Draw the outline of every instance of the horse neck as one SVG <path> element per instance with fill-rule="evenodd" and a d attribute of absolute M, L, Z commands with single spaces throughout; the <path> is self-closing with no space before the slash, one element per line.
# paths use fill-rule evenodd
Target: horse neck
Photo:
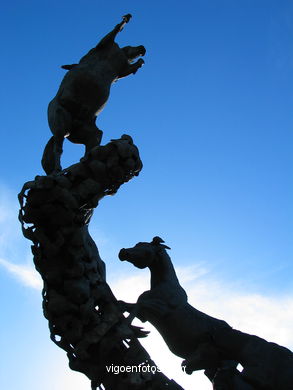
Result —
<path fill-rule="evenodd" d="M 177 278 L 175 270 L 170 258 L 164 249 L 158 253 L 158 254 L 155 259 L 149 267 L 151 274 L 151 288 L 155 287 L 159 284 L 167 281 L 172 282 L 179 283 L 178 279 Z"/>

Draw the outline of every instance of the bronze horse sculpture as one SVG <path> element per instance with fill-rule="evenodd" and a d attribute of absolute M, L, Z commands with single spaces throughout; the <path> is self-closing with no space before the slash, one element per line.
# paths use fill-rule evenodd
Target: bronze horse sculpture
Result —
<path fill-rule="evenodd" d="M 251 390 L 255 389 L 280 390 L 293 390 L 293 355 L 291 351 L 274 343 L 270 343 L 263 339 L 235 330 L 224 321 L 209 316 L 191 306 L 187 301 L 187 296 L 185 291 L 180 285 L 174 268 L 166 249 L 170 249 L 160 237 L 154 237 L 151 242 L 141 242 L 130 248 L 119 250 L 119 260 L 128 262 L 141 269 L 148 267 L 151 273 L 151 288 L 139 296 L 136 305 L 120 301 L 121 310 L 131 313 L 127 318 L 130 324 L 135 316 L 144 322 L 149 321 L 160 333 L 171 351 L 178 356 L 185 359 L 182 364 L 186 373 L 190 374 L 196 370 L 205 369 L 205 373 L 212 382 L 214 390 Z M 243 372 L 238 371 L 237 366 L 239 362 L 243 367 Z"/>
<path fill-rule="evenodd" d="M 48 105 L 48 121 L 50 129 L 53 135 L 45 147 L 42 160 L 42 165 L 46 173 L 50 174 L 61 170 L 60 160 L 65 137 L 73 143 L 84 144 L 86 154 L 94 147 L 101 144 L 102 132 L 95 124 L 96 117 L 103 109 L 108 99 L 112 83 L 119 79 L 135 73 L 145 63 L 141 58 L 134 62 L 136 58 L 144 55 L 146 51 L 144 46 L 133 47 L 129 46 L 120 48 L 114 39 L 117 35 L 130 20 L 131 14 L 126 14 L 118 25 L 108 34 L 76 64 L 62 66 L 67 72 L 63 79 L 56 95 Z"/>
<path fill-rule="evenodd" d="M 151 273 L 151 289 L 140 295 L 136 304 L 131 304 L 120 301 L 121 308 L 130 313 L 128 319 L 130 323 L 135 316 L 143 322 L 148 321 L 157 329 L 164 339 L 170 350 L 176 355 L 185 359 L 183 363 L 188 374 L 195 370 L 210 368 L 216 368 L 220 366 L 220 360 L 216 348 L 212 345 L 211 336 L 217 329 L 230 329 L 231 327 L 225 322 L 209 316 L 192 307 L 187 301 L 187 294 L 180 284 L 173 265 L 169 256 L 166 251 L 169 247 L 163 244 L 164 241 L 158 237 L 154 237 L 151 243 L 143 242 L 136 244 L 133 248 L 123 249 L 119 252 L 119 257 L 122 261 L 126 260 L 138 268 L 142 269 L 148 267 Z M 189 365 L 192 360 L 192 369 Z"/>

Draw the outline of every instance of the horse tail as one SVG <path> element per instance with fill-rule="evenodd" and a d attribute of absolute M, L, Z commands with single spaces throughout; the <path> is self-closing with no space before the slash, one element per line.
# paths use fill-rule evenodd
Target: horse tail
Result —
<path fill-rule="evenodd" d="M 55 138 L 56 137 L 52 136 L 47 143 L 44 150 L 42 158 L 41 163 L 42 166 L 47 175 L 48 175 L 54 172 L 55 170 L 55 155 L 54 151 L 55 147 Z"/>

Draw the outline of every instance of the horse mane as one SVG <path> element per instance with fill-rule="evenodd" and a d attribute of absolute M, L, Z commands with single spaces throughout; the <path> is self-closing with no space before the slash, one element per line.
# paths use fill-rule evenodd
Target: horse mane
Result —
<path fill-rule="evenodd" d="M 61 68 L 66 70 L 70 70 L 76 67 L 77 66 L 79 65 L 77 64 L 71 64 L 69 65 L 62 65 Z"/>

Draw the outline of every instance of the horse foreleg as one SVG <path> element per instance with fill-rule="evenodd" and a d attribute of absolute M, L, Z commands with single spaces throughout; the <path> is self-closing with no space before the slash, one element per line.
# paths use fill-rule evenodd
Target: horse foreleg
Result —
<path fill-rule="evenodd" d="M 54 167 L 55 167 L 54 171 L 57 172 L 61 171 L 62 170 L 61 163 L 61 156 L 63 152 L 63 149 L 64 137 L 58 136 L 54 136 L 55 141 L 54 148 Z"/>
<path fill-rule="evenodd" d="M 118 301 L 120 309 L 124 312 L 128 312 L 129 314 L 127 318 L 126 319 L 128 324 L 131 324 L 134 318 L 136 317 L 142 321 L 143 322 L 145 322 L 145 320 L 140 314 L 140 305 L 136 303 L 135 304 L 131 303 L 127 303 L 123 301 L 119 300 L 121 301 Z"/>
<path fill-rule="evenodd" d="M 119 32 L 121 32 L 125 25 L 126 24 L 130 21 L 131 17 L 132 17 L 131 14 L 127 14 L 122 17 L 122 22 L 121 22 L 115 26 L 113 30 L 110 32 L 97 44 L 96 49 L 100 49 L 110 44 L 113 44 L 116 37 Z"/>
<path fill-rule="evenodd" d="M 134 303 L 128 303 L 122 300 L 120 300 L 118 301 L 119 307 L 123 312 L 126 312 L 131 313 L 135 307 L 137 305 Z"/>
<path fill-rule="evenodd" d="M 126 77 L 131 74 L 135 74 L 139 68 L 141 68 L 145 62 L 144 61 L 144 60 L 140 58 L 135 63 L 131 64 L 130 64 L 118 75 L 118 79 L 125 77 Z"/>
<path fill-rule="evenodd" d="M 217 368 L 220 366 L 220 358 L 219 351 L 212 344 L 208 342 L 204 342 L 199 344 L 195 349 L 194 353 L 190 355 L 187 359 L 182 362 L 182 367 L 185 372 L 190 375 L 192 372 L 197 370 Z"/>
<path fill-rule="evenodd" d="M 95 126 L 94 127 L 94 131 L 92 131 L 90 136 L 88 137 L 86 142 L 85 145 L 85 155 L 86 155 L 95 147 L 99 146 L 101 142 L 102 138 L 103 132 Z"/>
<path fill-rule="evenodd" d="M 42 166 L 46 173 L 48 175 L 62 170 L 60 163 L 61 156 L 62 152 L 62 147 L 64 139 L 62 136 L 62 138 L 58 138 L 54 136 L 52 136 L 45 147 L 42 158 L 41 162 Z"/>
<path fill-rule="evenodd" d="M 57 172 L 62 170 L 60 162 L 63 150 L 63 146 L 64 138 L 68 136 L 70 132 L 72 125 L 72 117 L 70 112 L 60 103 L 58 98 L 54 98 L 48 105 L 48 123 L 52 133 L 53 137 L 49 141 L 45 149 L 43 157 L 44 161 L 43 166 L 47 174 Z M 47 171 L 49 168 L 50 172 Z M 44 165 L 48 168 L 46 169 Z"/>

